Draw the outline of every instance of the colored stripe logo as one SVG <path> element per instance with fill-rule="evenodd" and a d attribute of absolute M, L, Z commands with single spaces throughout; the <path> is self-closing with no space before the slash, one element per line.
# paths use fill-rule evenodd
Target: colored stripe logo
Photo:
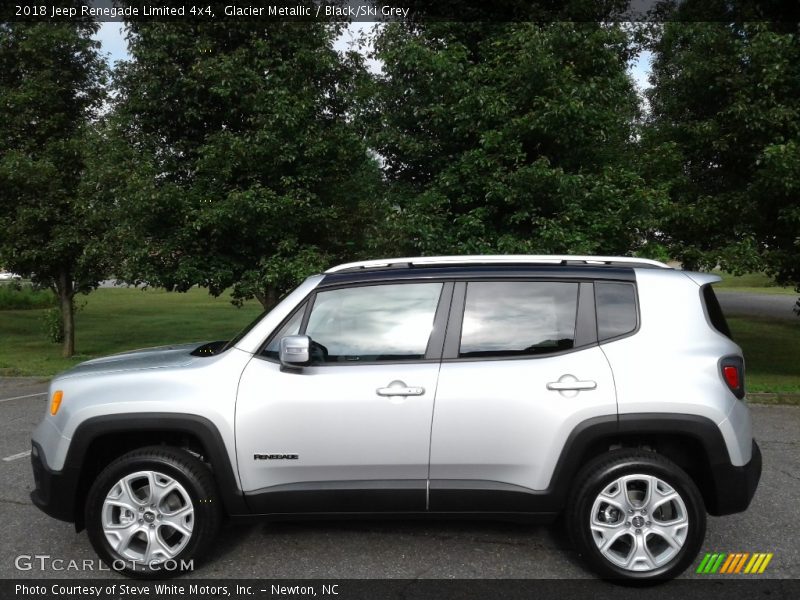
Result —
<path fill-rule="evenodd" d="M 706 553 L 704 557 L 697 568 L 696 573 L 701 574 L 759 574 L 764 573 L 773 556 L 773 553 Z"/>

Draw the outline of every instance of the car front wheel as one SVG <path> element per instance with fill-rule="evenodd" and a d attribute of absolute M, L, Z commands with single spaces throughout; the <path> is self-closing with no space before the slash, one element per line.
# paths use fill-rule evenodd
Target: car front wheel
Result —
<path fill-rule="evenodd" d="M 160 578 L 174 576 L 194 567 L 194 559 L 202 555 L 213 540 L 219 527 L 220 510 L 213 478 L 207 466 L 186 451 L 170 447 L 149 447 L 133 451 L 120 457 L 103 470 L 92 486 L 87 497 L 85 520 L 89 538 L 97 553 L 110 568 L 132 577 Z"/>

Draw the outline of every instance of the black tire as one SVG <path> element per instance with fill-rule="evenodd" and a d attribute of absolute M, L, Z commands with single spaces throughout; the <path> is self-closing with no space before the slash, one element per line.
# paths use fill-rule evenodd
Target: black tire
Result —
<path fill-rule="evenodd" d="M 576 477 L 566 515 L 567 528 L 574 547 L 591 568 L 603 578 L 625 583 L 653 583 L 670 579 L 684 571 L 695 559 L 704 541 L 706 524 L 706 512 L 702 497 L 696 485 L 686 473 L 671 461 L 655 452 L 623 449 L 609 452 L 593 460 L 583 467 Z M 594 503 L 598 496 L 622 476 L 636 474 L 655 476 L 674 490 L 683 502 L 688 523 L 683 544 L 677 553 L 665 546 L 663 555 L 665 562 L 649 570 L 639 571 L 624 568 L 605 556 L 598 547 L 590 523 Z M 620 541 L 610 545 L 611 554 L 616 554 L 615 544 L 623 548 L 630 544 L 631 557 L 637 540 L 648 539 L 647 544 L 661 544 L 664 538 L 647 534 L 647 525 L 642 526 L 643 537 L 637 537 L 636 524 L 642 521 L 632 519 L 639 515 L 638 509 L 633 515 L 624 515 L 620 528 L 609 532 L 607 538 L 599 538 L 609 541 L 623 528 L 629 530 L 621 535 Z M 620 513 L 611 508 L 611 524 L 619 522 Z M 656 518 L 645 514 L 644 519 Z M 604 503 L 597 507 L 610 505 Z"/>
<path fill-rule="evenodd" d="M 111 568 L 129 577 L 156 579 L 174 577 L 195 567 L 194 561 L 202 557 L 216 537 L 222 517 L 221 504 L 212 473 L 206 465 L 183 449 L 166 446 L 150 446 L 132 451 L 114 460 L 98 476 L 88 492 L 85 507 L 85 521 L 88 537 L 98 555 Z M 164 496 L 159 507 L 150 510 L 145 502 L 139 514 L 134 513 L 133 519 L 142 525 L 138 526 L 127 518 L 134 511 L 123 511 L 131 529 L 140 529 L 131 540 L 141 547 L 149 549 L 147 523 L 160 539 L 177 539 L 174 548 L 182 548 L 173 557 L 145 562 L 143 557 L 118 554 L 106 536 L 103 525 L 103 518 L 119 518 L 111 507 L 105 516 L 103 512 L 106 498 L 122 479 L 141 472 L 151 472 L 159 475 L 162 482 L 171 480 L 183 487 Z M 190 534 L 184 535 L 155 519 L 168 518 L 168 513 L 160 514 L 161 508 L 168 502 L 175 504 L 177 511 L 188 506 L 186 494 L 191 502 Z M 138 492 L 145 499 L 149 494 L 149 486 L 142 485 Z M 124 550 L 134 555 L 129 544 Z M 132 485 L 138 484 L 139 479 L 134 479 Z"/>

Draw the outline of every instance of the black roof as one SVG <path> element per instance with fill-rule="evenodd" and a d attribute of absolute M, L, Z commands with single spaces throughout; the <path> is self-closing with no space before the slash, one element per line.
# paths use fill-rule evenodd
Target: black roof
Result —
<path fill-rule="evenodd" d="M 611 264 L 603 265 L 588 264 L 572 265 L 554 264 L 550 265 L 534 264 L 452 264 L 412 265 L 404 263 L 385 267 L 356 268 L 325 274 L 321 285 L 336 285 L 357 282 L 373 282 L 418 280 L 422 279 L 437 280 L 514 279 L 533 278 L 571 280 L 602 280 L 635 281 L 634 268 L 641 268 L 638 264 L 627 263 L 623 266 Z"/>

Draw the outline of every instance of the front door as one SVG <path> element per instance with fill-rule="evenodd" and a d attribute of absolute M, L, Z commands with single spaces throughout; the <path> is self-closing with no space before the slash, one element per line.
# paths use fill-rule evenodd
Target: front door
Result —
<path fill-rule="evenodd" d="M 263 351 L 249 362 L 241 377 L 236 410 L 236 438 L 240 476 L 251 510 L 258 513 L 413 511 L 425 511 L 431 424 L 443 334 L 434 335 L 435 325 L 443 327 L 450 298 L 442 300 L 443 289 L 451 290 L 452 283 L 415 283 L 363 285 L 318 290 L 271 338 Z M 312 364 L 298 371 L 282 369 L 277 359 L 278 341 L 283 335 L 306 334 L 312 339 Z"/>

